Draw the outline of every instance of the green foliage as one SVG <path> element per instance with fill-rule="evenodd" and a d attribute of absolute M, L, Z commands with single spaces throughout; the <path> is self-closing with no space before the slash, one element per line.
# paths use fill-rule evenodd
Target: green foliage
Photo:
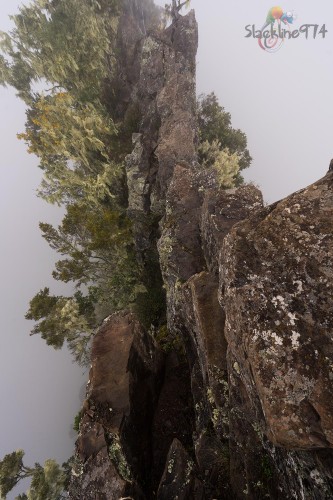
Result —
<path fill-rule="evenodd" d="M 17 451 L 6 455 L 0 463 L 0 488 L 1 498 L 6 498 L 7 495 L 25 475 L 25 473 L 23 470 L 23 459 L 24 453 L 22 449 Z"/>
<path fill-rule="evenodd" d="M 61 225 L 57 228 L 45 223 L 40 224 L 42 234 L 51 247 L 60 254 L 66 257 L 56 263 L 53 277 L 66 283 L 72 281 L 79 287 L 83 285 L 88 288 L 88 294 L 83 294 L 79 289 L 72 298 L 60 297 L 50 297 L 48 288 L 40 292 L 32 299 L 26 318 L 40 322 L 32 329 L 32 334 L 39 333 L 47 343 L 55 348 L 61 348 L 66 340 L 75 360 L 82 364 L 89 362 L 89 344 L 99 318 L 95 314 L 96 308 L 100 310 L 107 304 L 109 309 L 118 310 L 134 302 L 137 294 L 138 269 L 135 258 L 131 232 L 131 225 L 123 210 L 116 206 L 112 207 L 111 202 L 90 204 L 86 203 L 68 205 Z"/>
<path fill-rule="evenodd" d="M 90 287 L 90 296 L 94 295 L 94 304 L 108 303 L 114 310 L 118 310 L 129 304 L 135 300 L 139 271 L 136 263 L 132 241 L 131 224 L 125 213 L 116 206 L 112 209 L 108 203 L 92 205 L 69 205 L 61 225 L 56 229 L 49 224 L 42 223 L 40 226 L 43 236 L 53 249 L 67 257 L 57 262 L 53 273 L 53 277 L 66 283 L 72 281 L 78 286 L 85 285 Z"/>
<path fill-rule="evenodd" d="M 49 459 L 45 461 L 43 468 L 36 463 L 35 471 L 32 477 L 30 488 L 27 493 L 28 500 L 40 500 L 44 499 L 53 500 L 61 500 L 66 479 L 66 475 L 64 471 L 54 460 Z"/>
<path fill-rule="evenodd" d="M 130 105 L 124 117 L 113 111 L 112 105 L 117 106 L 117 95 L 122 89 L 116 87 L 118 69 L 116 43 L 119 9 L 119 0 L 35 0 L 20 8 L 18 14 L 11 17 L 14 27 L 9 34 L 1 33 L 0 84 L 13 86 L 27 105 L 27 119 L 25 132 L 17 136 L 27 143 L 29 152 L 38 156 L 44 174 L 38 194 L 48 202 L 66 206 L 66 212 L 62 222 L 57 229 L 46 223 L 39 224 L 43 237 L 61 256 L 55 267 L 53 277 L 66 283 L 73 282 L 77 288 L 72 297 L 51 296 L 48 289 L 41 290 L 31 301 L 26 317 L 37 322 L 32 331 L 41 335 L 48 344 L 59 350 L 66 341 L 78 363 L 88 362 L 89 342 L 99 320 L 100 311 L 106 308 L 110 311 L 120 309 L 134 302 L 140 289 L 130 222 L 126 215 L 127 192 L 122 161 L 131 148 L 131 135 L 141 118 L 138 107 Z M 115 117 L 118 126 L 112 120 L 111 116 Z"/>
<path fill-rule="evenodd" d="M 235 185 L 241 184 L 242 180 L 239 171 L 249 167 L 252 159 L 247 148 L 247 140 L 246 136 L 241 130 L 232 128 L 231 121 L 231 115 L 225 111 L 219 103 L 216 94 L 212 93 L 208 95 L 201 95 L 198 100 L 198 112 L 199 134 L 200 143 L 199 146 L 199 162 L 205 166 L 212 166 L 217 162 L 219 165 L 218 169 L 222 175 L 221 167 L 223 158 L 227 160 L 226 177 L 228 180 L 232 175 Z M 224 157 L 219 155 L 218 151 L 224 152 Z M 238 161 L 238 169 L 236 166 L 236 158 Z M 226 182 L 230 187 L 230 181 Z"/>
<path fill-rule="evenodd" d="M 159 348 L 166 353 L 174 350 L 180 353 L 184 353 L 183 352 L 184 347 L 180 337 L 176 333 L 171 333 L 166 324 L 160 326 L 153 335 L 156 342 Z"/>
<path fill-rule="evenodd" d="M 199 150 L 202 156 L 202 166 L 213 166 L 217 174 L 217 179 L 220 187 L 226 188 L 230 188 L 234 186 L 240 169 L 239 162 L 240 164 L 240 159 L 238 153 L 230 153 L 228 148 L 221 149 L 221 145 L 217 140 L 213 140 L 212 144 L 206 141 L 200 145 Z"/>
<path fill-rule="evenodd" d="M 119 260 L 126 254 L 127 248 L 131 243 L 131 225 L 125 214 L 100 204 L 93 207 L 75 204 L 67 206 L 67 210 L 61 225 L 56 229 L 49 224 L 41 223 L 40 227 L 43 236 L 52 248 L 60 254 L 69 256 L 64 260 L 59 261 L 53 274 L 54 278 L 66 282 L 73 281 L 79 284 L 98 283 L 116 267 Z"/>
<path fill-rule="evenodd" d="M 77 432 L 79 432 L 80 428 L 80 424 L 82 417 L 82 411 L 80 410 L 77 414 L 74 419 L 73 430 Z"/>
<path fill-rule="evenodd" d="M 36 154 L 40 159 L 40 166 L 44 172 L 44 177 L 38 194 L 50 203 L 69 203 L 73 200 L 89 200 L 93 202 L 110 194 L 109 187 L 112 182 L 120 173 L 120 167 L 110 160 L 111 151 L 109 146 L 115 133 L 115 128 L 110 118 L 99 103 L 79 102 L 68 92 L 57 92 L 50 95 L 36 97 L 27 115 L 26 132 L 18 135 L 19 139 L 24 139 L 29 146 L 27 152 Z"/>
<path fill-rule="evenodd" d="M 68 479 L 68 471 L 61 467 L 53 460 L 46 460 L 43 467 L 37 462 L 33 468 L 25 466 L 23 462 L 24 452 L 22 449 L 6 455 L 0 463 L 0 492 L 1 498 L 6 498 L 7 494 L 18 484 L 21 479 L 31 478 L 31 483 L 30 488 L 26 494 L 22 494 L 17 497 L 18 499 L 39 500 L 61 500 L 65 484 Z"/>
<path fill-rule="evenodd" d="M 110 83 L 114 71 L 110 61 L 113 56 L 118 15 L 118 1 L 100 3 L 95 0 L 35 0 L 27 6 L 22 6 L 18 14 L 11 17 L 15 27 L 9 34 L 2 33 L 0 47 L 3 53 L 0 59 L 0 83 L 16 87 L 19 96 L 28 104 L 26 131 L 18 136 L 26 141 L 29 147 L 28 151 L 39 156 L 44 175 L 39 194 L 51 203 L 69 203 L 87 198 L 91 201 L 102 198 L 109 193 L 109 188 L 115 176 L 119 175 L 120 168 L 112 158 L 111 142 L 116 136 L 116 130 L 101 96 L 107 94 L 106 88 Z M 35 82 L 44 87 L 43 92 L 34 92 Z"/>
<path fill-rule="evenodd" d="M 20 97 L 30 104 L 34 96 L 32 88 L 33 83 L 44 79 L 51 84 L 71 91 L 82 100 L 92 100 L 99 97 L 102 83 L 108 75 L 108 58 L 112 53 L 112 34 L 114 38 L 117 19 L 116 2 L 112 2 L 114 16 L 112 18 L 112 8 L 108 9 L 108 16 L 103 15 L 103 11 L 97 1 L 91 0 L 35 0 L 27 6 L 21 6 L 17 15 L 11 16 L 15 26 L 9 34 L 2 34 L 1 50 L 9 57 L 7 61 L 2 61 L 3 84 L 9 84 L 16 88 Z"/>
<path fill-rule="evenodd" d="M 89 344 L 94 331 L 92 326 L 93 322 L 93 317 L 91 313 L 91 305 L 87 312 L 82 309 L 82 294 L 69 298 L 61 296 L 50 296 L 48 287 L 37 293 L 30 302 L 30 307 L 25 317 L 28 319 L 38 321 L 32 330 L 32 334 L 39 334 L 48 344 L 56 349 L 60 349 L 66 340 L 70 350 L 78 363 L 83 365 L 87 364 L 89 357 Z M 89 304 L 89 298 L 83 299 Z"/>

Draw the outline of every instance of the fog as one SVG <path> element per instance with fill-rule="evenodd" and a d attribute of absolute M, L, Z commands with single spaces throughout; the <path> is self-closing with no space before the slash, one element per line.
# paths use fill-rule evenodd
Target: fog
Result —
<path fill-rule="evenodd" d="M 73 429 L 74 417 L 80 408 L 87 375 L 83 373 L 83 369 L 74 364 L 66 350 L 56 351 L 51 348 L 38 336 L 29 337 L 33 323 L 24 319 L 31 298 L 42 288 L 49 285 L 53 293 L 63 293 L 65 289 L 51 278 L 51 273 L 56 256 L 41 237 L 38 225 L 39 221 L 57 223 L 61 218 L 61 210 L 47 204 L 35 196 L 41 177 L 37 158 L 27 154 L 25 144 L 16 138 L 16 134 L 24 130 L 25 114 L 24 104 L 16 98 L 13 90 L 0 88 L 0 108 L 1 112 L 0 127 L 1 148 L 0 163 L 0 230 L 1 234 L 0 285 L 0 312 L 2 323 L 0 357 L 0 389 L 1 399 L 0 430 L 0 458 L 12 451 L 21 448 L 26 451 L 25 463 L 33 465 L 36 461 L 42 463 L 48 458 L 54 458 L 61 463 L 72 455 L 75 436 Z M 10 24 L 7 18 L 8 13 L 13 13 L 13 6 L 2 3 L 0 9 L 0 29 L 7 30 Z M 25 489 L 23 485 L 6 497 L 10 500 Z"/>
<path fill-rule="evenodd" d="M 315 10 L 310 0 L 295 0 L 282 6 L 287 10 L 295 10 L 298 15 L 295 27 L 305 23 L 325 24 L 328 31 L 327 38 L 286 40 L 278 52 L 271 54 L 260 49 L 255 38 L 245 38 L 245 26 L 255 24 L 258 29 L 263 25 L 272 2 L 260 0 L 227 2 L 222 0 L 194 0 L 190 3 L 195 10 L 199 24 L 198 93 L 215 91 L 225 109 L 231 113 L 233 126 L 246 132 L 253 163 L 245 174 L 246 179 L 259 184 L 267 202 L 273 202 L 309 184 L 324 175 L 333 156 L 332 126 L 333 120 L 333 108 L 330 98 L 333 86 L 332 44 L 333 24 L 333 6 L 325 0 L 317 0 Z M 29 337 L 31 323 L 23 320 L 29 301 L 40 288 L 50 285 L 52 292 L 62 293 L 61 287 L 50 278 L 55 256 L 40 236 L 37 222 L 42 221 L 54 223 L 62 217 L 58 208 L 49 206 L 34 195 L 40 180 L 37 159 L 27 154 L 24 142 L 16 140 L 16 134 L 24 129 L 24 106 L 10 89 L 0 89 L 1 129 L 0 181 L 1 261 L 0 303 L 2 323 L 0 356 L 1 422 L 0 456 L 18 448 L 26 449 L 26 463 L 43 462 L 49 456 L 63 462 L 72 453 L 74 436 L 71 428 L 74 417 L 80 406 L 80 392 L 86 379 L 82 369 L 72 363 L 66 351 L 54 351 L 37 336 Z M 7 30 L 9 26 L 8 16 L 16 6 L 2 2 L 0 8 L 0 29 Z"/>
<path fill-rule="evenodd" d="M 333 154 L 332 126 L 333 120 L 332 90 L 333 86 L 333 5 L 325 0 L 318 0 L 315 5 L 309 0 L 293 0 L 281 5 L 284 11 L 294 10 L 297 14 L 294 30 L 305 24 L 317 24 L 321 27 L 325 22 L 328 32 L 325 39 L 318 37 L 314 40 L 311 34 L 307 41 L 304 36 L 286 41 L 277 53 L 267 53 L 258 46 L 257 40 L 246 37 L 245 26 L 255 24 L 258 30 L 263 26 L 268 11 L 272 6 L 272 1 L 260 0 L 227 2 L 223 0 L 194 0 L 190 3 L 195 9 L 199 24 L 198 91 L 208 93 L 214 89 L 224 107 L 231 113 L 233 126 L 241 129 L 246 133 L 253 162 L 251 167 L 245 174 L 245 178 L 259 184 L 267 202 L 273 202 L 315 181 L 325 174 Z"/>

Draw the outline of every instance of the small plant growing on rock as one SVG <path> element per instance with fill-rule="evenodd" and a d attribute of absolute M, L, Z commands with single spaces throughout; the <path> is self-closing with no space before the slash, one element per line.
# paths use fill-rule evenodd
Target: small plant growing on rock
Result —
<path fill-rule="evenodd" d="M 110 458 L 116 467 L 121 477 L 125 480 L 131 482 L 131 473 L 125 456 L 120 442 L 119 436 L 115 435 L 111 435 L 110 434 L 112 441 L 108 449 Z"/>
<path fill-rule="evenodd" d="M 154 338 L 161 350 L 167 353 L 173 350 L 180 352 L 182 352 L 183 346 L 182 342 L 179 336 L 175 334 L 171 334 L 170 330 L 168 329 L 166 324 L 160 327 L 154 335 Z"/>
<path fill-rule="evenodd" d="M 77 414 L 74 419 L 73 429 L 74 431 L 79 432 L 80 428 L 80 423 L 82 419 L 82 411 L 80 410 Z"/>

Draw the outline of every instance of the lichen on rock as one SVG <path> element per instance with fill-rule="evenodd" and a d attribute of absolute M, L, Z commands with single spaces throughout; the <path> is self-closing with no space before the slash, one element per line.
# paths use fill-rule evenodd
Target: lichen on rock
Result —
<path fill-rule="evenodd" d="M 333 175 L 331 171 L 321 180 L 273 205 L 264 208 L 261 192 L 251 184 L 225 190 L 221 188 L 213 171 L 198 165 L 195 81 L 195 59 L 198 37 L 194 12 L 178 17 L 167 29 L 159 29 L 155 19 L 151 30 L 145 30 L 144 18 L 154 19 L 150 0 L 126 0 L 119 24 L 120 52 L 123 58 L 124 102 L 133 102 L 140 110 L 140 122 L 133 138 L 133 152 L 126 158 L 126 176 L 128 191 L 128 215 L 132 221 L 136 255 L 143 269 L 144 285 L 151 294 L 141 296 L 146 322 L 138 314 L 126 312 L 111 315 L 100 328 L 93 341 L 91 375 L 76 448 L 76 466 L 72 474 L 70 497 L 74 499 L 152 498 L 163 499 L 260 499 L 284 500 L 288 498 L 325 500 L 333 497 L 332 463 L 333 393 L 332 295 Z M 163 302 L 157 314 L 149 314 L 157 302 Z M 145 8 L 138 15 L 139 4 Z"/>

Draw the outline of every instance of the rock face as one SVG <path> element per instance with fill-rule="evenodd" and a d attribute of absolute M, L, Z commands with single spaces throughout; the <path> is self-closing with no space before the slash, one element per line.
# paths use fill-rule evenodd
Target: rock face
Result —
<path fill-rule="evenodd" d="M 193 472 L 194 464 L 190 457 L 180 442 L 175 439 L 172 443 L 168 454 L 165 468 L 157 494 L 157 498 L 164 500 L 168 500 L 172 498 L 177 498 L 180 500 L 202 498 L 202 486 L 199 481 L 196 481 L 195 475 Z"/>
<path fill-rule="evenodd" d="M 332 494 L 332 434 L 333 412 L 332 339 L 333 317 L 332 300 L 333 286 L 332 277 L 333 261 L 332 246 L 333 176 L 330 171 L 322 180 L 268 208 L 259 211 L 233 228 L 225 239 L 219 261 L 220 275 L 220 301 L 226 315 L 225 337 L 228 343 L 227 359 L 230 371 L 230 394 L 240 413 L 231 419 L 231 431 L 235 436 L 232 456 L 238 467 L 240 459 L 246 471 L 248 465 L 244 463 L 249 450 L 237 457 L 237 440 L 244 428 L 244 421 L 256 431 L 269 454 L 273 465 L 282 472 L 280 488 L 292 498 L 330 498 Z"/>
<path fill-rule="evenodd" d="M 333 446 L 333 392 L 332 339 L 333 317 L 332 301 L 333 297 L 333 258 L 332 251 L 333 219 L 333 174 L 266 210 L 259 212 L 232 230 L 225 240 L 220 262 L 222 303 L 226 312 L 226 326 L 225 333 L 230 351 L 240 367 L 243 380 L 247 387 L 254 387 L 259 397 L 265 419 L 268 438 L 275 444 L 295 449 L 328 448 Z"/>
<path fill-rule="evenodd" d="M 81 413 L 80 431 L 76 445 L 75 463 L 70 484 L 70 497 L 74 499 L 93 498 L 118 500 L 122 496 L 134 495 L 135 498 L 145 498 L 134 475 L 140 467 L 133 457 L 126 454 L 126 443 L 130 441 L 131 432 L 137 432 L 139 426 L 142 439 L 137 439 L 134 448 L 136 453 L 144 459 L 146 466 L 151 461 L 150 442 L 150 424 L 146 414 L 155 406 L 162 376 L 161 369 L 162 363 L 161 354 L 156 351 L 133 315 L 127 314 L 115 314 L 105 320 L 93 342 L 92 349 L 92 365 L 87 390 L 87 397 Z M 142 407 L 141 415 L 137 415 L 136 398 L 140 398 Z M 139 380 L 138 373 L 146 375 Z M 145 471 L 140 469 L 141 475 Z"/>
<path fill-rule="evenodd" d="M 218 499 L 327 500 L 333 498 L 333 339 L 333 279 L 333 171 L 311 186 L 265 209 L 260 191 L 251 184 L 228 190 L 219 188 L 213 172 L 202 168 L 197 162 L 197 133 L 195 83 L 195 59 L 198 35 L 194 12 L 179 17 L 166 29 L 159 28 L 159 11 L 150 0 L 124 0 L 118 29 L 120 58 L 123 62 L 120 78 L 123 91 L 118 113 L 139 108 L 140 123 L 133 137 L 133 152 L 127 157 L 128 213 L 133 222 L 136 251 L 147 293 L 141 295 L 145 316 L 126 312 L 112 315 L 103 323 L 93 342 L 92 365 L 77 443 L 70 489 L 71 499 L 170 499 L 209 500 Z"/>

